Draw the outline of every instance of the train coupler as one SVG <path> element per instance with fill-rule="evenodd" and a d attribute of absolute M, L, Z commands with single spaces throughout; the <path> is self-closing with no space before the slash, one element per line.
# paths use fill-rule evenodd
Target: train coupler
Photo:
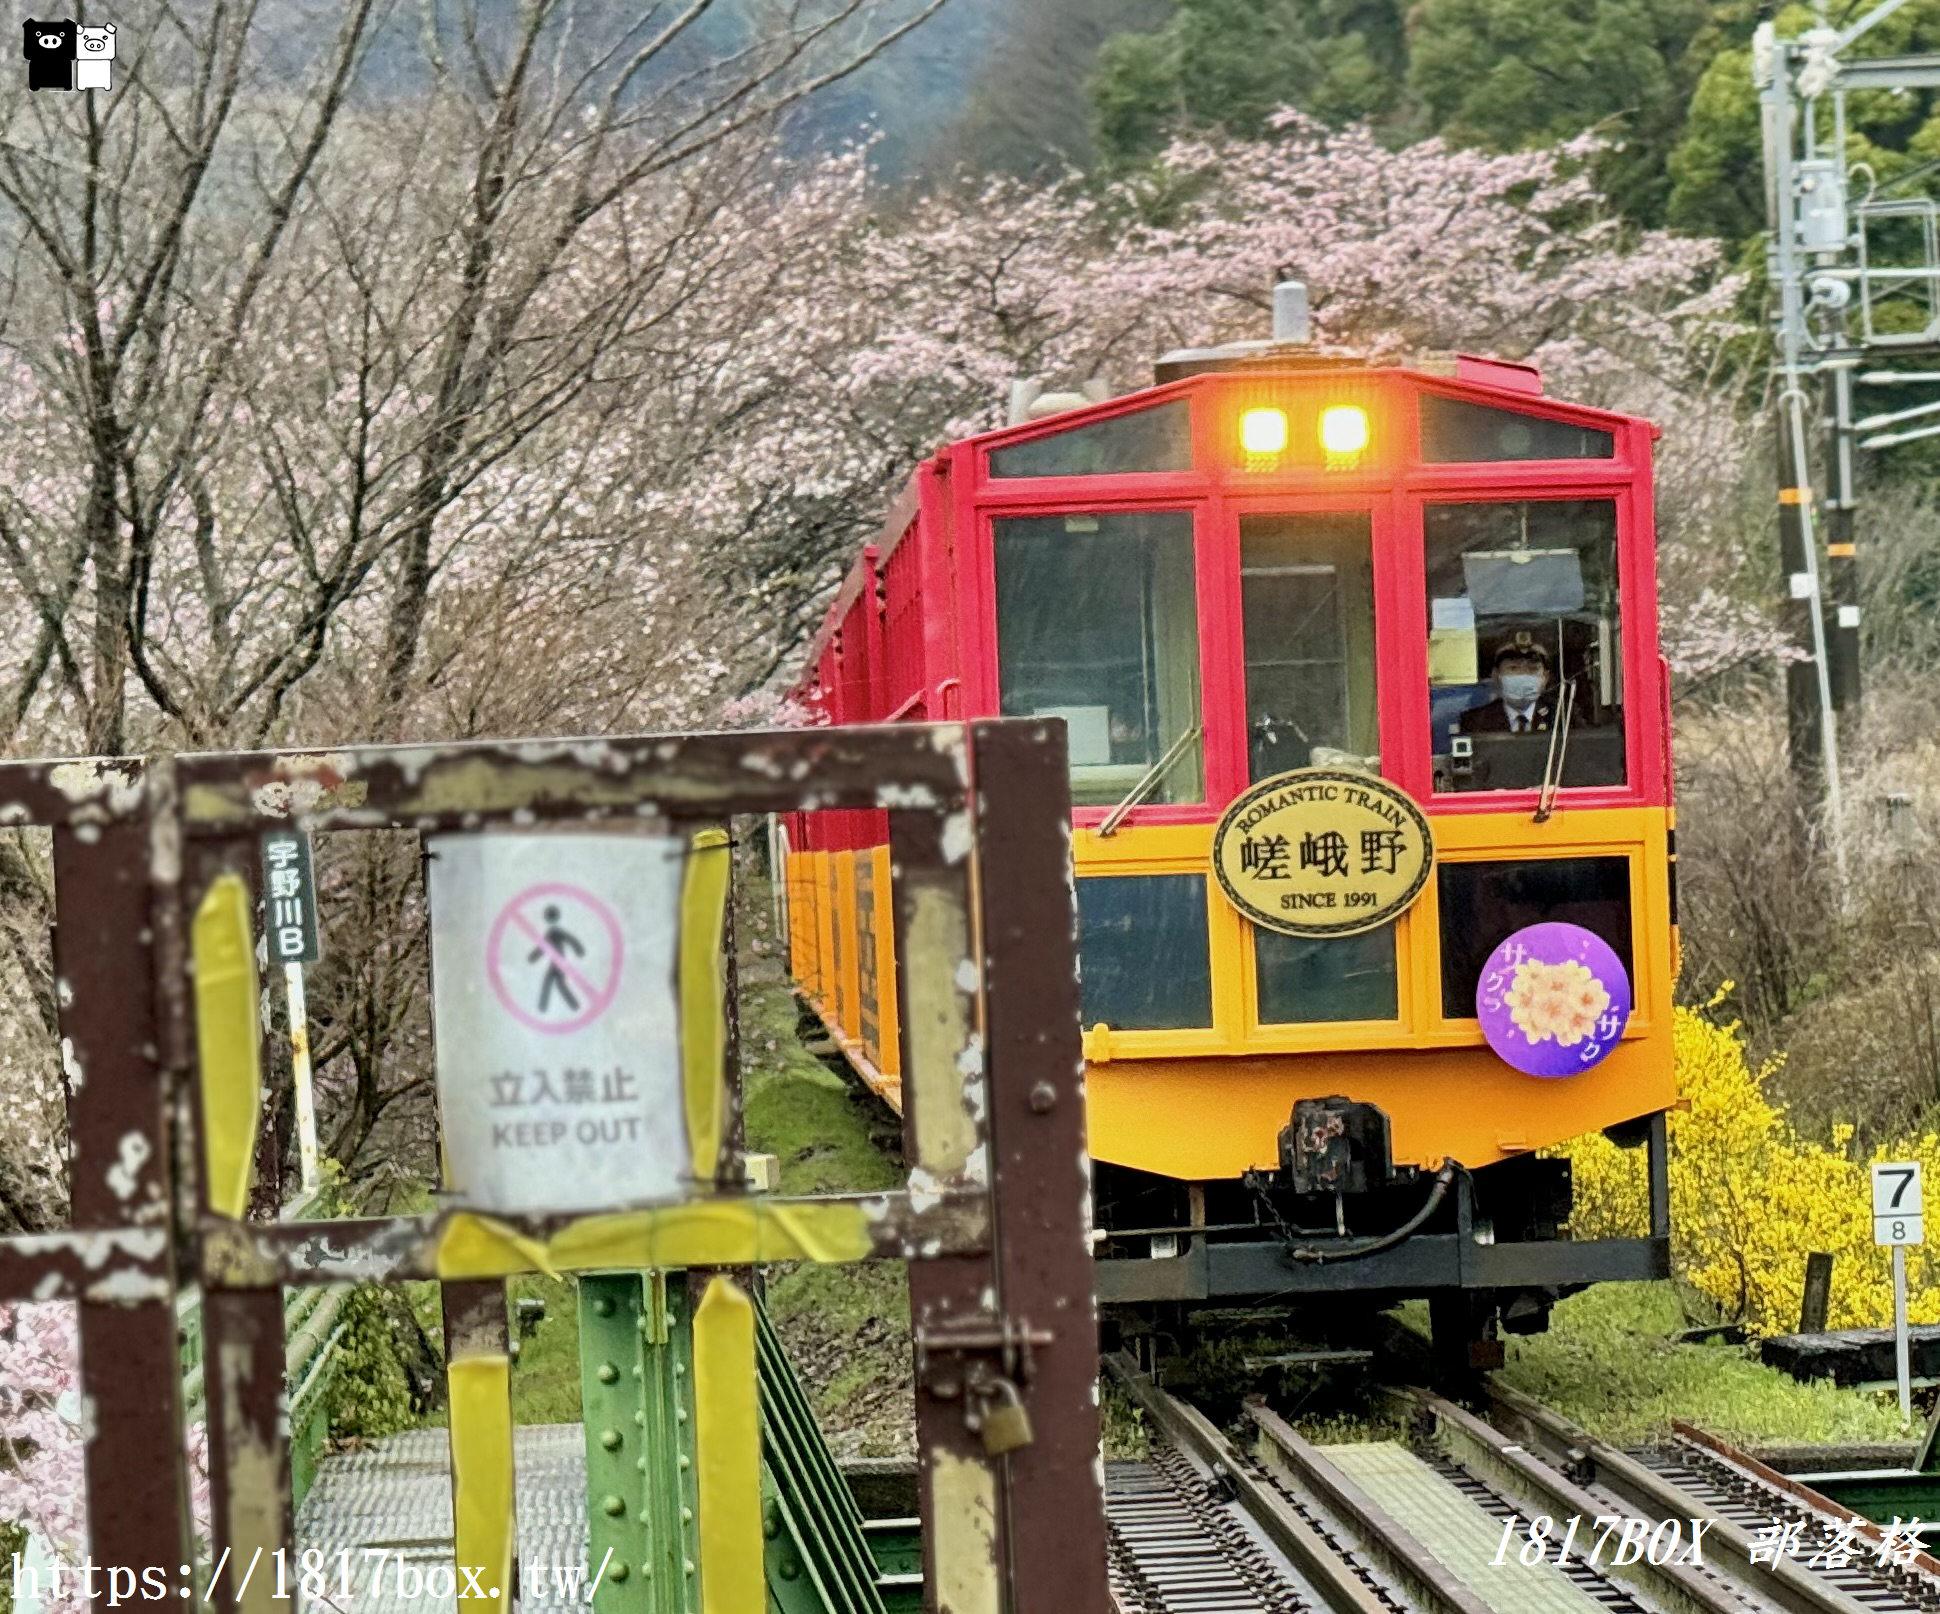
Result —
<path fill-rule="evenodd" d="M 1374 1105 L 1339 1096 L 1295 1101 L 1290 1122 L 1279 1134 L 1280 1169 L 1296 1194 L 1342 1197 L 1389 1184 L 1393 1176 L 1390 1129 L 1388 1116 Z"/>

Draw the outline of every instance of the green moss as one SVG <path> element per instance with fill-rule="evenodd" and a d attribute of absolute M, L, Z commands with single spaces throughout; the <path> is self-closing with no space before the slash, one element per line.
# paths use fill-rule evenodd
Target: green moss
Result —
<path fill-rule="evenodd" d="M 843 1267 L 796 1266 L 769 1270 L 765 1304 L 802 1379 L 819 1422 L 832 1434 L 845 1432 L 856 1455 L 898 1455 L 906 1449 L 911 1408 L 911 1355 L 908 1287 L 905 1269 L 897 1264 L 867 1263 Z"/>
<path fill-rule="evenodd" d="M 908 1438 L 910 1359 L 908 1284 L 901 1264 L 872 1262 L 832 1268 L 803 1264 L 767 1269 L 766 1305 L 799 1370 L 817 1416 L 831 1432 L 846 1431 L 848 1444 L 861 1455 L 893 1454 L 905 1449 Z M 742 1004 L 743 1089 L 747 1149 L 777 1156 L 784 1195 L 887 1191 L 902 1186 L 906 1177 L 894 1150 L 898 1123 L 878 1101 L 809 1054 L 796 1034 L 796 1007 L 786 984 L 778 980 L 748 987 Z"/>
<path fill-rule="evenodd" d="M 1896 1409 L 1886 1395 L 1838 1389 L 1824 1383 L 1803 1384 L 1757 1361 L 1748 1347 L 1680 1343 L 1675 1336 L 1687 1323 L 1671 1284 L 1603 1284 L 1557 1304 L 1548 1334 L 1509 1340 L 1502 1378 L 1613 1445 L 1630 1445 L 1661 1437 L 1676 1418 L 1689 1421 L 1735 1443 L 1750 1445 L 1836 1444 L 1904 1439 Z"/>
<path fill-rule="evenodd" d="M 783 983 L 755 987 L 743 997 L 742 1045 L 744 1053 L 743 1101 L 747 1149 L 778 1157 L 782 1192 L 790 1195 L 885 1190 L 901 1187 L 905 1175 L 890 1151 L 876 1143 L 878 1135 L 894 1136 L 895 1121 L 877 1101 L 809 1054 L 795 1034 L 794 999 Z"/>
<path fill-rule="evenodd" d="M 1116 1379 L 1106 1375 L 1101 1382 L 1101 1421 L 1103 1454 L 1109 1460 L 1143 1460 L 1149 1455 L 1150 1441 L 1144 1411 Z"/>
<path fill-rule="evenodd" d="M 578 1293 L 576 1280 L 532 1276 L 515 1279 L 509 1287 L 513 1325 L 517 1328 L 517 1301 L 537 1298 L 545 1303 L 545 1316 L 521 1341 L 511 1380 L 511 1396 L 515 1424 L 577 1423 L 582 1417 L 579 1351 Z"/>
<path fill-rule="evenodd" d="M 26 1551 L 27 1533 L 25 1526 L 0 1519 L 0 1614 L 11 1614 L 14 1600 L 13 1571 L 12 1567 L 14 1555 Z"/>

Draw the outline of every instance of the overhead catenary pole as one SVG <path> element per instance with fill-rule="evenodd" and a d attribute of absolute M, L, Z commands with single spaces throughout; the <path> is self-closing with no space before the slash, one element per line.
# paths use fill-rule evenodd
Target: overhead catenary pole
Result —
<path fill-rule="evenodd" d="M 1771 22 L 1763 22 L 1754 39 L 1754 76 L 1759 93 L 1769 228 L 1768 273 L 1776 291 L 1780 382 L 1776 413 L 1781 559 L 1788 585 L 1781 618 L 1794 651 L 1786 666 L 1788 750 L 1795 778 L 1807 802 L 1822 802 L 1841 889 L 1845 886 L 1843 806 L 1822 586 L 1814 535 L 1810 470 L 1805 423 L 1809 295 L 1806 283 L 1807 255 L 1802 237 L 1800 167 L 1794 158 L 1794 139 L 1803 139 L 1808 173 L 1822 183 L 1830 170 L 1816 155 L 1810 100 L 1802 110 L 1794 91 L 1794 75 L 1803 63 L 1823 71 L 1826 60 L 1822 38 L 1808 51 L 1795 41 L 1778 41 Z M 1814 242 L 1822 255 L 1829 243 Z"/>
<path fill-rule="evenodd" d="M 1827 428 L 1826 556 L 1831 618 L 1827 639 L 1830 656 L 1829 673 L 1832 703 L 1850 728 L 1857 719 L 1860 694 L 1860 611 L 1858 590 L 1854 474 L 1853 366 L 1849 362 L 1828 366 L 1825 381 L 1825 413 Z"/>
<path fill-rule="evenodd" d="M 1810 608 L 1808 625 L 1811 650 L 1811 674 L 1817 701 L 1828 836 L 1833 855 L 1838 888 L 1842 901 L 1848 889 L 1841 776 L 1821 583 L 1808 489 L 1795 503 L 1800 549 L 1804 565 L 1804 588 L 1799 589 L 1795 573 L 1792 594 L 1803 597 Z M 1802 468 L 1806 463 L 1806 440 L 1803 393 L 1790 388 L 1780 405 L 1786 420 L 1781 428 L 1790 444 L 1793 463 Z"/>
<path fill-rule="evenodd" d="M 1868 226 L 1905 220 L 1913 205 L 1886 194 L 1917 182 L 1940 165 L 1940 159 L 1915 165 L 1849 199 L 1847 97 L 1854 92 L 1940 89 L 1940 54 L 1891 54 L 1847 59 L 1844 53 L 1905 7 L 1906 0 L 1878 0 L 1848 7 L 1835 26 L 1825 0 L 1812 0 L 1813 23 L 1796 38 L 1779 39 L 1769 3 L 1753 35 L 1752 76 L 1759 100 L 1773 309 L 1780 479 L 1780 536 L 1786 588 L 1783 620 L 1791 653 L 1786 675 L 1789 755 L 1803 797 L 1824 802 L 1831 845 L 1839 853 L 1842 827 L 1835 710 L 1850 728 L 1859 715 L 1861 693 L 1857 455 L 1939 435 L 1935 401 L 1855 417 L 1853 387 L 1933 385 L 1940 371 L 1895 364 L 1940 357 L 1940 248 L 1929 223 L 1913 262 L 1891 252 L 1880 262 Z M 1814 495 L 1803 420 L 1815 380 L 1823 433 L 1824 565 L 1813 543 Z M 1899 317 L 1910 302 L 1925 320 L 1916 330 Z"/>
<path fill-rule="evenodd" d="M 1776 433 L 1780 559 L 1789 586 L 1781 610 L 1781 622 L 1793 655 L 1785 664 L 1788 751 L 1797 782 L 1808 800 L 1819 796 L 1824 765 L 1823 726 L 1818 705 L 1817 678 L 1811 655 L 1812 619 L 1816 612 L 1806 565 L 1809 551 L 1806 526 L 1810 495 L 1809 478 L 1794 449 L 1787 403 L 1780 401 Z"/>

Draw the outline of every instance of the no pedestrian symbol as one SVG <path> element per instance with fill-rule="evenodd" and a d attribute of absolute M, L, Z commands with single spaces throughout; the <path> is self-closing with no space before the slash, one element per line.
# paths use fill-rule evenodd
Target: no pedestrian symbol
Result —
<path fill-rule="evenodd" d="M 486 968 L 494 993 L 507 1012 L 531 1030 L 554 1035 L 579 1031 L 597 1022 L 613 1004 L 618 993 L 625 960 L 622 928 L 612 909 L 593 893 L 569 883 L 549 882 L 528 887 L 503 906 L 492 923 L 485 950 Z"/>
<path fill-rule="evenodd" d="M 677 1197 L 691 1172 L 683 1103 L 676 946 L 687 851 L 685 838 L 641 833 L 444 834 L 430 839 L 428 875 L 439 1118 L 450 1190 L 471 1208 L 510 1213 L 566 1213 Z"/>

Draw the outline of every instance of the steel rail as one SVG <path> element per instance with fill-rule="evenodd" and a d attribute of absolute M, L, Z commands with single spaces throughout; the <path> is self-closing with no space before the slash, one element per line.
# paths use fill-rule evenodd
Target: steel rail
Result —
<path fill-rule="evenodd" d="M 1127 1357 L 1120 1353 L 1106 1358 L 1106 1364 L 1137 1403 L 1163 1438 L 1226 1476 L 1250 1519 L 1299 1571 L 1334 1614 L 1389 1614 L 1382 1603 L 1307 1521 L 1301 1518 L 1278 1492 L 1249 1472 L 1245 1457 L 1203 1414 L 1171 1397 L 1145 1377 Z"/>
<path fill-rule="evenodd" d="M 1245 1409 L 1260 1433 L 1255 1453 L 1265 1468 L 1281 1480 L 1312 1492 L 1355 1533 L 1356 1543 L 1429 1614 L 1494 1614 L 1488 1604 L 1453 1578 L 1424 1545 L 1318 1449 L 1262 1403 L 1250 1402 Z"/>
<path fill-rule="evenodd" d="M 1708 1517 L 1713 1521 L 1704 1539 L 1705 1551 L 1716 1558 L 1729 1578 L 1790 1614 L 1871 1614 L 1864 1605 L 1784 1557 L 1771 1564 L 1753 1564 L 1751 1533 L 1621 1451 L 1597 1439 L 1525 1395 L 1491 1379 L 1486 1386 L 1489 1399 L 1523 1440 L 1573 1467 L 1590 1465 L 1596 1486 L 1639 1515 L 1658 1519 Z M 1508 1441 L 1504 1435 L 1448 1403 L 1412 1391 L 1440 1422 L 1466 1440 L 1478 1429 L 1493 1448 L 1512 1453 L 1517 1466 L 1550 1489 L 1549 1502 L 1566 1490 L 1573 1495 L 1569 1510 L 1595 1513 L 1595 1501 L 1569 1480 Z M 1709 1583 L 1702 1583 L 1709 1595 L 1716 1591 Z"/>
<path fill-rule="evenodd" d="M 1884 1543 L 1885 1533 L 1879 1524 L 1702 1429 L 1681 1420 L 1673 1420 L 1673 1431 L 1682 1439 L 1709 1452 L 1713 1456 L 1797 1504 L 1801 1508 L 1853 1525 L 1858 1534 L 1876 1546 Z M 1940 1578 L 1940 1560 L 1923 1550 L 1915 1554 L 1907 1567 L 1915 1567 Z M 1931 1425 L 1926 1439 L 1933 1440 Z"/>

